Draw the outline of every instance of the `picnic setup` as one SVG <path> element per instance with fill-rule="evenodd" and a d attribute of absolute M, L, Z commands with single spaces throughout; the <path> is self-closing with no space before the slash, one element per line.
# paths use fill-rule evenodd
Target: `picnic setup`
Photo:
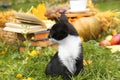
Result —
<path fill-rule="evenodd" d="M 120 78 L 120 4 L 120 0 L 5 0 L 7 1 L 1 0 L 0 3 L 0 75 L 0 80 L 119 80 Z M 83 64 L 84 69 L 80 71 L 76 71 L 80 69 L 74 66 L 80 66 Z M 53 74 L 53 76 L 49 76 L 46 74 Z M 79 62 L 79 57 L 80 57 L 80 62 L 82 58 L 82 63 Z M 77 51 L 80 52 L 79 56 L 77 54 Z M 77 47 L 80 42 L 79 49 Z M 78 74 L 75 77 L 74 74 Z M 71 53 L 66 53 L 71 51 Z M 57 27 L 59 27 L 57 31 Z M 63 61 L 66 60 L 66 62 Z M 80 37 L 78 38 L 75 37 Z M 75 57 L 75 62 L 74 60 Z M 78 60 L 78 65 L 77 63 Z M 60 69 L 60 74 L 59 72 Z"/>

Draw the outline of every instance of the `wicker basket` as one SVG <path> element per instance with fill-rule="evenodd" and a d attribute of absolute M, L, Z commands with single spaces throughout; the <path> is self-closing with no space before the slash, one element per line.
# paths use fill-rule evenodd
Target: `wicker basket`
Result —
<path fill-rule="evenodd" d="M 17 42 L 17 38 L 16 33 L 12 32 L 4 31 L 3 28 L 5 27 L 5 23 L 10 22 L 14 22 L 15 21 L 15 17 L 14 12 L 16 11 L 7 11 L 3 12 L 0 12 L 0 41 L 3 41 L 7 43 L 16 43 Z"/>
<path fill-rule="evenodd" d="M 17 43 L 17 38 L 16 33 L 12 32 L 4 31 L 2 27 L 0 29 L 0 41 L 5 41 L 7 43 Z"/>

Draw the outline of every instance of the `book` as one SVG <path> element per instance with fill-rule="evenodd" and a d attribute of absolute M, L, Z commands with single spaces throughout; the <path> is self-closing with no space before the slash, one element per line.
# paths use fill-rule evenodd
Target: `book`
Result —
<path fill-rule="evenodd" d="M 15 13 L 16 17 L 16 19 L 17 19 L 24 23 L 25 21 L 25 23 L 34 24 L 39 24 L 43 26 L 45 26 L 45 23 L 41 20 L 32 14 L 23 13 L 17 12 L 19 13 Z"/>
<path fill-rule="evenodd" d="M 43 27 L 39 25 L 35 25 L 27 24 L 20 23 L 8 22 L 10 23 L 6 23 L 5 26 L 6 26 L 3 30 L 12 32 L 21 33 L 37 33 L 42 31 L 46 31 L 48 29 L 46 28 L 41 28 Z"/>
<path fill-rule="evenodd" d="M 23 13 L 18 12 L 20 13 L 15 13 L 16 17 L 16 18 L 19 22 L 20 23 L 15 22 L 11 22 L 5 23 L 5 28 L 2 30 L 9 31 L 19 33 L 39 33 L 45 31 L 49 28 L 53 26 L 52 25 L 55 23 L 49 20 L 41 20 L 35 16 L 31 14 Z"/>

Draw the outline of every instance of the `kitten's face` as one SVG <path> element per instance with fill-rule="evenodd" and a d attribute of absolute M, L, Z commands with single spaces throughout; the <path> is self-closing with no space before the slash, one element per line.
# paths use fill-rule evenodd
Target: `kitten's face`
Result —
<path fill-rule="evenodd" d="M 49 37 L 49 39 L 57 41 L 59 41 L 67 37 L 68 35 L 68 30 L 66 25 L 59 23 L 58 23 L 54 25 L 53 26 L 50 31 L 50 33 L 48 37 Z"/>

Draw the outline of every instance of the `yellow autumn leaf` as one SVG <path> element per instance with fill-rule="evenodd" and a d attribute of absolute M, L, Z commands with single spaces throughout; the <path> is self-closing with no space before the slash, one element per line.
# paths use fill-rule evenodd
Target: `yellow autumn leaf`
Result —
<path fill-rule="evenodd" d="M 27 80 L 32 80 L 32 78 L 28 77 Z"/>
<path fill-rule="evenodd" d="M 48 18 L 45 16 L 46 12 L 46 7 L 44 3 L 40 4 L 35 8 L 32 8 L 32 14 L 33 14 L 40 19 L 45 20 Z"/>
<path fill-rule="evenodd" d="M 4 54 L 2 55 L 6 54 L 6 51 L 5 50 L 2 50 L 1 54 Z"/>
<path fill-rule="evenodd" d="M 42 12 L 45 13 L 46 11 L 46 9 L 45 4 L 41 3 L 43 4 L 39 4 L 37 7 L 37 10 Z"/>
<path fill-rule="evenodd" d="M 83 62 L 84 66 L 88 65 L 92 63 L 92 60 L 83 60 Z"/>
<path fill-rule="evenodd" d="M 19 75 L 18 73 L 16 77 L 20 79 L 21 77 L 22 79 L 22 74 L 19 73 Z"/>
<path fill-rule="evenodd" d="M 36 56 L 40 53 L 36 50 L 33 50 L 28 54 L 31 56 Z"/>
<path fill-rule="evenodd" d="M 35 16 L 38 12 L 36 8 L 33 8 L 32 11 L 32 12 Z"/>

